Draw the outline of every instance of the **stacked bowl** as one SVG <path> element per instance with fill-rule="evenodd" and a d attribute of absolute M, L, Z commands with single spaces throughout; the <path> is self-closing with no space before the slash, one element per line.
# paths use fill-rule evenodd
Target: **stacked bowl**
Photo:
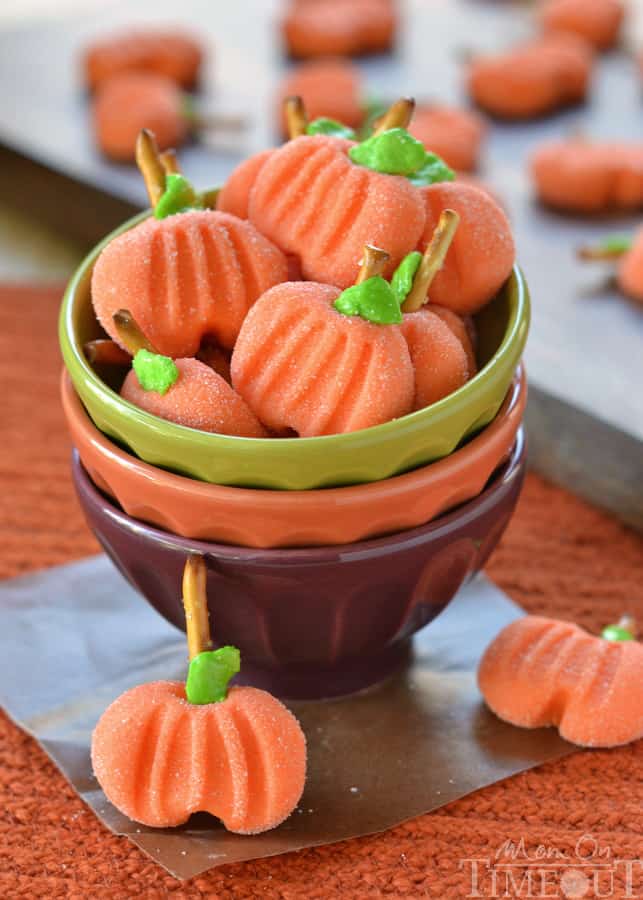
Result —
<path fill-rule="evenodd" d="M 201 432 L 160 419 L 125 401 L 118 392 L 124 373 L 109 367 L 91 366 L 83 349 L 87 342 L 104 336 L 94 314 L 91 297 L 91 271 L 104 245 L 142 220 L 138 216 L 101 244 L 85 260 L 69 284 L 60 314 L 60 341 L 65 364 L 61 397 L 74 444 L 73 479 L 88 522 L 116 566 L 156 609 L 175 625 L 182 628 L 181 577 L 186 555 L 201 552 L 207 560 L 209 607 L 216 643 L 238 645 L 244 661 L 241 679 L 287 697 L 329 697 L 361 689 L 387 676 L 408 658 L 413 633 L 431 621 L 484 563 L 498 541 L 516 505 L 525 468 L 525 444 L 521 426 L 527 387 L 520 361 L 529 325 L 529 293 L 517 267 L 496 297 L 476 316 L 478 373 L 460 389 L 435 404 L 382 425 L 343 434 L 308 438 L 254 439 Z"/>

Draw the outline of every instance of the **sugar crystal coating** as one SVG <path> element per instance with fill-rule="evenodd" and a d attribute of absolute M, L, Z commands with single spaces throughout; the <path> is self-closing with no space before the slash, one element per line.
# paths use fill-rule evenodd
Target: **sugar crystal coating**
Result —
<path fill-rule="evenodd" d="M 262 167 L 273 152 L 272 148 L 260 152 L 243 161 L 232 171 L 221 190 L 217 199 L 217 210 L 229 213 L 243 219 L 248 219 L 248 206 L 250 192 Z"/>
<path fill-rule="evenodd" d="M 353 285 L 365 243 L 386 249 L 391 257 L 384 274 L 389 277 L 404 256 L 416 247 L 425 224 L 426 215 L 420 193 L 405 177 L 382 174 L 352 163 L 347 157 L 350 141 L 319 135 L 296 138 L 275 151 L 262 168 L 250 194 L 249 219 L 285 252 L 299 255 L 304 278 L 344 288 Z"/>
<path fill-rule="evenodd" d="M 208 432 L 245 437 L 268 437 L 267 432 L 245 402 L 227 382 L 208 365 L 195 359 L 176 359 L 175 364 L 179 374 L 175 383 L 163 394 L 142 387 L 135 371 L 128 372 L 121 390 L 123 398 L 152 414 L 184 426 Z"/>
<path fill-rule="evenodd" d="M 256 299 L 271 286 L 287 279 L 288 267 L 284 254 L 249 223 L 226 213 L 207 211 L 195 211 L 172 216 L 161 220 L 149 219 L 111 241 L 97 259 L 92 278 L 92 299 L 97 318 L 111 337 L 121 343 L 111 317 L 120 308 L 128 309 L 144 333 L 159 353 L 172 357 L 195 356 L 204 335 L 211 335 L 223 348 L 233 346 L 245 315 Z"/>
<path fill-rule="evenodd" d="M 460 340 L 441 318 L 425 307 L 417 312 L 405 314 L 400 328 L 407 343 L 415 374 L 415 386 L 414 409 L 421 409 L 444 398 L 465 384 L 471 375 L 465 350 Z"/>
<path fill-rule="evenodd" d="M 413 404 L 414 382 L 413 369 L 406 343 L 397 326 L 373 324 L 358 317 L 341 315 L 332 306 L 341 291 L 329 285 L 297 282 L 279 285 L 262 296 L 246 318 L 233 353 L 231 368 L 233 385 L 268 428 L 281 433 L 289 429 L 304 437 L 347 432 L 383 423 L 408 413 Z"/>
<path fill-rule="evenodd" d="M 515 725 L 530 728 L 557 725 L 562 737 L 576 744 L 589 747 L 608 747 L 627 743 L 643 736 L 643 645 L 635 641 L 613 642 L 592 636 L 574 624 L 536 616 L 525 616 L 504 628 L 485 651 L 478 672 L 479 687 L 489 707 L 501 718 Z"/>
<path fill-rule="evenodd" d="M 184 823 L 193 812 L 206 811 L 220 819 L 229 831 L 246 834 L 258 833 L 277 826 L 292 813 L 302 795 L 306 772 L 306 740 L 297 720 L 279 701 L 267 692 L 249 687 L 232 687 L 224 701 L 197 706 L 187 702 L 183 683 L 152 682 L 125 692 L 106 709 L 93 732 L 91 753 L 94 772 L 109 801 L 127 817 L 151 827 L 172 827 Z"/>
<path fill-rule="evenodd" d="M 426 204 L 426 225 L 417 249 L 423 252 L 430 240 L 443 210 L 451 209 L 458 213 L 460 220 L 442 268 L 432 281 L 429 293 L 431 301 L 461 314 L 474 313 L 491 300 L 509 276 L 515 259 L 515 248 L 510 226 L 505 213 L 489 194 L 473 186 L 455 181 L 435 184 L 420 188 Z"/>

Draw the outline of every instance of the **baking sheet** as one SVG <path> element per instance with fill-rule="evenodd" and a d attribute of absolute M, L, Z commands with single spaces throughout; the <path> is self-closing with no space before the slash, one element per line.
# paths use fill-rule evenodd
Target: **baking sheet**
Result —
<path fill-rule="evenodd" d="M 554 729 L 519 730 L 497 720 L 480 701 L 474 674 L 483 648 L 500 629 L 522 611 L 482 575 L 473 580 L 438 619 L 416 637 L 413 666 L 387 682 L 368 691 L 338 700 L 290 703 L 306 732 L 309 750 L 308 781 L 300 806 L 280 828 L 255 837 L 229 834 L 211 815 L 195 814 L 184 827 L 162 830 L 139 826 L 118 813 L 105 798 L 92 774 L 89 754 L 90 734 L 101 712 L 121 692 L 137 684 L 156 679 L 182 680 L 186 670 L 185 637 L 156 614 L 124 581 L 103 555 L 3 583 L 0 587 L 3 650 L 0 654 L 0 701 L 14 721 L 36 738 L 87 804 L 110 830 L 126 836 L 177 878 L 188 878 L 219 864 L 269 856 L 382 831 L 513 774 L 572 752 L 574 748 L 560 739 Z"/>
<path fill-rule="evenodd" d="M 481 174 L 503 198 L 514 222 L 519 260 L 526 273 L 533 299 L 533 323 L 525 357 L 531 385 L 527 422 L 533 465 L 542 473 L 600 505 L 643 531 L 643 392 L 634 388 L 643 382 L 643 315 L 640 308 L 618 296 L 610 284 L 608 267 L 582 265 L 574 259 L 574 248 L 613 232 L 630 231 L 640 223 L 640 215 L 586 220 L 549 213 L 533 202 L 527 171 L 528 154 L 541 142 L 580 129 L 590 137 L 621 137 L 643 140 L 643 94 L 632 51 L 643 44 L 643 0 L 631 0 L 623 50 L 598 58 L 590 103 L 526 125 L 492 123 Z M 288 63 L 281 50 L 277 23 L 284 0 L 248 0 L 213 4 L 208 0 L 185 0 L 179 9 L 169 0 L 141 0 L 133 11 L 131 3 L 117 2 L 95 15 L 0 33 L 0 84 L 11 88 L 0 91 L 0 193 L 4 201 L 30 210 L 89 246 L 147 202 L 142 181 L 134 167 L 108 163 L 93 149 L 87 101 L 79 80 L 78 59 L 88 40 L 121 24 L 178 22 L 197 31 L 213 48 L 200 99 L 203 108 L 247 113 L 251 126 L 235 147 L 208 140 L 183 148 L 180 158 L 187 173 L 200 187 L 222 182 L 240 159 L 275 142 L 274 94 Z M 534 33 L 533 3 L 478 0 L 400 0 L 401 26 L 395 53 L 358 61 L 371 98 L 410 94 L 419 98 L 466 102 L 461 81 L 461 50 L 483 51 L 503 47 Z"/>

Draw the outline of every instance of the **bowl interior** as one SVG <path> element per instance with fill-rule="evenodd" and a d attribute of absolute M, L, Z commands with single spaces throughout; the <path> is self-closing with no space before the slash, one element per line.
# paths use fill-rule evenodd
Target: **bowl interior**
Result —
<path fill-rule="evenodd" d="M 494 418 L 504 399 L 526 340 L 529 321 L 529 297 L 522 273 L 516 268 L 501 291 L 476 318 L 479 335 L 479 372 L 467 384 L 439 402 L 391 422 L 350 433 L 309 438 L 264 439 L 242 438 L 202 432 L 159 419 L 122 399 L 117 392 L 123 375 L 106 368 L 94 371 L 82 352 L 85 342 L 103 335 L 91 304 L 91 274 L 96 259 L 107 242 L 144 219 L 146 212 L 126 223 L 93 250 L 70 281 L 61 309 L 59 334 L 64 361 L 80 397 L 98 428 L 148 462 L 201 480 L 230 485 L 294 490 L 362 483 L 390 477 L 448 455 L 465 437 L 476 433 Z"/>

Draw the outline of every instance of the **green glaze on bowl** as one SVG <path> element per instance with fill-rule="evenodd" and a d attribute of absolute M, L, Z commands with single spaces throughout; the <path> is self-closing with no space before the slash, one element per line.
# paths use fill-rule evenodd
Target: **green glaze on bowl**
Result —
<path fill-rule="evenodd" d="M 119 384 L 110 379 L 108 371 L 96 373 L 85 358 L 83 344 L 104 334 L 93 313 L 90 292 L 92 268 L 103 247 L 116 236 L 142 221 L 150 213 L 144 213 L 129 221 L 99 244 L 85 259 L 69 283 L 63 299 L 59 322 L 59 337 L 63 358 L 75 387 L 96 426 L 146 462 L 211 483 L 249 487 L 297 490 L 362 483 L 384 479 L 447 456 L 464 440 L 492 421 L 502 404 L 523 351 L 529 327 L 530 309 L 528 289 L 521 271 L 516 268 L 499 294 L 476 318 L 479 337 L 478 356 L 481 371 L 463 387 L 437 403 L 389 423 L 345 434 L 310 438 L 264 439 L 233 437 L 202 432 L 162 420 L 123 400 L 118 393 Z"/>

